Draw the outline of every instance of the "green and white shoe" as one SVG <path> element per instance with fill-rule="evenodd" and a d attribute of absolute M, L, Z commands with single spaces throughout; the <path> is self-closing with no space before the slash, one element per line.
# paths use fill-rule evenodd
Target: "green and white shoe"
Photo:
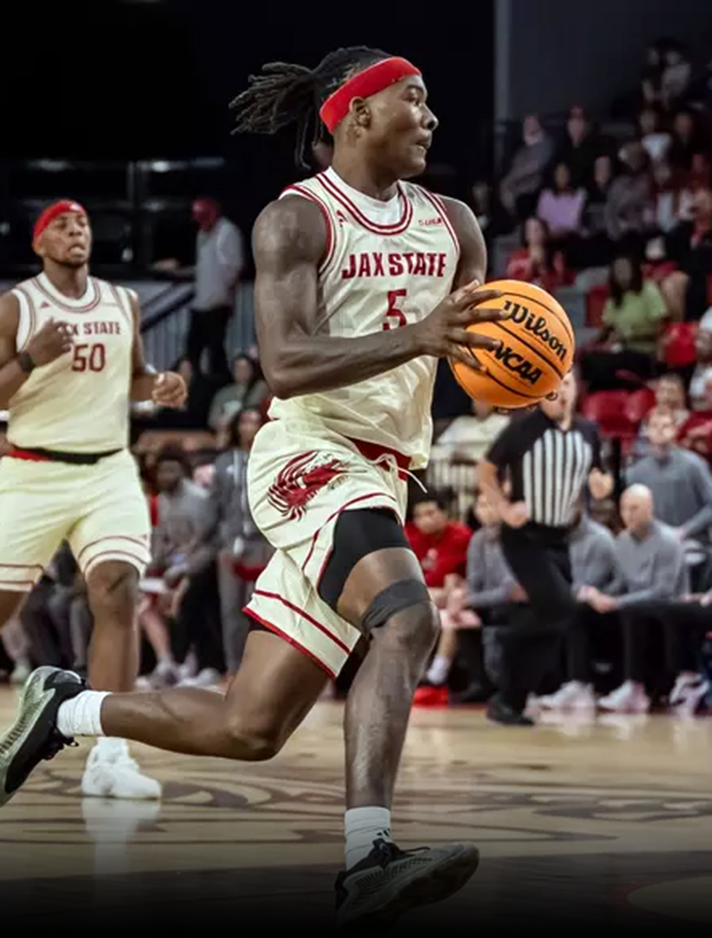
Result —
<path fill-rule="evenodd" d="M 61 704 L 86 689 L 86 684 L 76 673 L 52 667 L 40 667 L 30 675 L 21 694 L 18 714 L 14 723 L 0 739 L 0 805 L 6 804 L 24 784 L 32 772 L 41 761 L 51 759 L 66 746 L 75 745 L 74 741 L 60 734 L 56 725 L 58 710 Z"/>

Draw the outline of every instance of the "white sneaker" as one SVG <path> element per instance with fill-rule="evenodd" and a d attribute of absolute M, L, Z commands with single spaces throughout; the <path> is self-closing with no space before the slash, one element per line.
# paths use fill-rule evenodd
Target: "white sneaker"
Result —
<path fill-rule="evenodd" d="M 598 700 L 598 706 L 604 710 L 616 713 L 647 713 L 650 708 L 650 700 L 640 686 L 631 681 L 627 681 L 610 694 Z"/>
<path fill-rule="evenodd" d="M 681 675 L 677 679 L 669 699 L 669 705 L 674 712 L 680 715 L 687 715 L 691 716 L 695 714 L 709 690 L 709 683 L 700 676 Z"/>
<path fill-rule="evenodd" d="M 10 682 L 14 685 L 24 685 L 31 673 L 32 669 L 28 661 L 18 660 L 10 676 Z"/>
<path fill-rule="evenodd" d="M 595 698 L 591 687 L 575 680 L 564 685 L 554 694 L 541 698 L 540 703 L 543 708 L 551 710 L 582 711 L 595 710 Z"/>
<path fill-rule="evenodd" d="M 221 675 L 216 669 L 206 668 L 201 670 L 198 674 L 193 677 L 189 677 L 181 681 L 179 687 L 196 687 L 210 689 L 215 687 L 220 683 Z"/>
<path fill-rule="evenodd" d="M 81 783 L 82 793 L 86 796 L 125 799 L 154 800 L 160 799 L 162 790 L 159 782 L 141 773 L 137 763 L 130 756 L 127 744 L 124 740 L 101 739 L 90 753 Z"/>

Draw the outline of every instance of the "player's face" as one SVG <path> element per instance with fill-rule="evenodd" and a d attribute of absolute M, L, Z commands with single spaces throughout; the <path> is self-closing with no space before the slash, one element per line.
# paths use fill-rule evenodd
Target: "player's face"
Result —
<path fill-rule="evenodd" d="M 413 512 L 413 523 L 424 535 L 432 535 L 437 534 L 444 529 L 447 523 L 447 518 L 444 513 L 435 502 L 423 502 L 415 506 Z"/>
<path fill-rule="evenodd" d="M 368 99 L 370 120 L 366 139 L 370 150 L 382 166 L 387 167 L 400 178 L 408 178 L 419 175 L 426 169 L 427 153 L 431 143 L 432 135 L 438 124 L 437 119 L 427 104 L 427 93 L 423 80 L 418 76 L 413 76 L 396 83 Z"/>
<path fill-rule="evenodd" d="M 172 460 L 164 459 L 158 464 L 156 472 L 156 486 L 159 492 L 173 492 L 178 486 L 180 482 L 184 477 L 184 473 L 182 465 L 178 462 Z"/>
<path fill-rule="evenodd" d="M 82 213 L 68 212 L 59 216 L 46 228 L 41 237 L 38 246 L 38 252 L 41 257 L 49 259 L 64 267 L 77 268 L 84 266 L 90 258 L 92 237 L 88 217 Z"/>

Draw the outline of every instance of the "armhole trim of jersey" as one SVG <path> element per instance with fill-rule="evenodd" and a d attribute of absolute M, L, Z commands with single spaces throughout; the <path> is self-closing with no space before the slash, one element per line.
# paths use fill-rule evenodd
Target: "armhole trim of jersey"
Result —
<path fill-rule="evenodd" d="M 459 259 L 461 252 L 461 246 L 453 225 L 449 217 L 445 204 L 439 197 L 422 187 L 418 187 L 427 200 L 434 206 L 438 214 L 441 218 L 454 244 Z"/>
<path fill-rule="evenodd" d="M 16 287 L 10 292 L 18 299 L 19 309 L 18 329 L 16 335 L 16 348 L 17 352 L 24 350 L 28 345 L 37 331 L 37 326 L 38 318 L 34 302 L 30 294 L 22 287 Z"/>
<path fill-rule="evenodd" d="M 336 246 L 336 233 L 330 212 L 325 202 L 310 190 L 305 188 L 298 184 L 293 184 L 285 189 L 280 196 L 280 198 L 284 195 L 295 194 L 310 200 L 319 206 L 326 226 L 326 244 L 323 256 L 318 269 L 319 276 L 325 273 L 331 264 L 334 258 Z"/>
<path fill-rule="evenodd" d="M 130 294 L 127 288 L 114 286 L 114 284 L 108 283 L 110 289 L 114 296 L 121 311 L 127 319 L 131 331 L 133 332 L 135 326 L 133 312 L 131 306 Z"/>

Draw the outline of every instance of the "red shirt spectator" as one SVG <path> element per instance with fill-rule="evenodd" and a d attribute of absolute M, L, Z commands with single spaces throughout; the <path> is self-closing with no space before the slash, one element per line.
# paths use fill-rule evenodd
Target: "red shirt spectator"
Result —
<path fill-rule="evenodd" d="M 446 577 L 453 574 L 464 578 L 466 572 L 467 550 L 473 532 L 470 528 L 459 522 L 449 520 L 440 501 L 436 497 L 428 496 L 429 500 L 421 500 L 413 507 L 413 520 L 406 525 L 406 534 L 413 550 L 421 565 L 427 586 L 432 589 L 444 588 Z"/>
<path fill-rule="evenodd" d="M 524 224 L 524 238 L 526 246 L 512 254 L 507 262 L 506 277 L 533 283 L 550 292 L 572 281 L 572 275 L 566 268 L 563 255 L 560 251 L 554 251 L 550 245 L 548 229 L 539 218 L 529 218 Z"/>

